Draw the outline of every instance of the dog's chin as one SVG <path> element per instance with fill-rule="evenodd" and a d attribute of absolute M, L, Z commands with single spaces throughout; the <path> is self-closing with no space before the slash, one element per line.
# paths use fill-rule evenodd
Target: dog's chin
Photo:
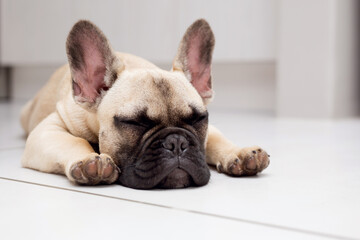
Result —
<path fill-rule="evenodd" d="M 193 185 L 193 181 L 190 175 L 185 171 L 179 168 L 176 168 L 160 182 L 157 186 L 159 188 L 170 189 L 185 188 L 190 186 Z"/>

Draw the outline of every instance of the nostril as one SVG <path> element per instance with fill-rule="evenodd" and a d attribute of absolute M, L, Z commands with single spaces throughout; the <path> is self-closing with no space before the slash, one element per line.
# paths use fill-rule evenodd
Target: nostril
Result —
<path fill-rule="evenodd" d="M 167 149 L 168 150 L 173 151 L 175 148 L 175 144 L 171 141 L 164 141 L 166 142 L 162 143 L 163 148 Z"/>
<path fill-rule="evenodd" d="M 182 142 L 180 147 L 182 151 L 186 150 L 188 148 L 189 144 L 185 142 L 183 142 L 183 144 Z"/>
<path fill-rule="evenodd" d="M 179 142 L 180 140 L 180 147 L 181 151 L 185 151 L 189 146 L 189 143 L 184 137 L 180 137 Z"/>

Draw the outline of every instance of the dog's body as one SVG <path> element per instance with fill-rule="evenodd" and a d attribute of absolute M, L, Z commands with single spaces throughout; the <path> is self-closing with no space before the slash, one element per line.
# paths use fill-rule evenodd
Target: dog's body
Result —
<path fill-rule="evenodd" d="M 79 21 L 69 34 L 67 45 L 69 64 L 57 70 L 43 89 L 24 107 L 21 117 L 22 126 L 29 135 L 22 161 L 23 166 L 46 172 L 65 174 L 71 181 L 81 184 L 113 183 L 118 179 L 125 186 L 144 189 L 156 187 L 173 188 L 185 187 L 192 184 L 200 186 L 209 182 L 210 173 L 206 163 L 217 166 L 218 171 L 233 175 L 253 175 L 268 167 L 269 161 L 267 153 L 258 147 L 240 149 L 224 138 L 218 130 L 208 125 L 206 105 L 212 97 L 211 80 L 211 57 L 214 45 L 214 37 L 208 24 L 203 20 L 197 20 L 187 31 L 181 43 L 171 71 L 164 71 L 144 59 L 129 54 L 113 52 L 105 37 L 97 27 L 86 21 Z M 96 153 L 90 143 L 99 144 L 100 153 Z"/>

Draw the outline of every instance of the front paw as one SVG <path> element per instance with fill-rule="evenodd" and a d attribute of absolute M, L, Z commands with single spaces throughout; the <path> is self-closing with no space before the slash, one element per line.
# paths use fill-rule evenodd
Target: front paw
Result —
<path fill-rule="evenodd" d="M 109 156 L 105 154 L 100 154 L 92 153 L 84 160 L 73 163 L 70 168 L 70 174 L 69 178 L 75 182 L 79 184 L 86 185 L 94 185 L 102 183 L 110 184 L 117 180 L 120 174 L 120 170 Z"/>
<path fill-rule="evenodd" d="M 249 148 L 244 148 L 234 153 L 234 155 L 229 157 L 229 158 L 222 162 L 219 162 L 216 167 L 218 171 L 234 176 L 251 176 L 261 172 L 269 165 L 270 161 L 269 159 L 270 155 L 265 151 L 259 147 L 247 147 Z"/>

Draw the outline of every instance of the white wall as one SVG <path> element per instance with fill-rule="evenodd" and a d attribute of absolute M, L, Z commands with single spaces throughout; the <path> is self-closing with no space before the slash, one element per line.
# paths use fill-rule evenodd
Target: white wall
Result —
<path fill-rule="evenodd" d="M 280 22 L 279 31 L 277 77 L 277 114 L 281 116 L 327 117 L 331 117 L 331 102 L 333 85 L 332 70 L 334 35 L 334 7 L 335 0 L 330 0 L 326 1 L 320 0 L 282 0 L 280 6 Z"/>
<path fill-rule="evenodd" d="M 59 64 L 66 61 L 65 50 L 65 41 L 68 33 L 73 24 L 79 19 L 89 19 L 96 23 L 105 33 L 116 50 L 134 53 L 156 62 L 168 62 L 172 60 L 182 35 L 188 26 L 198 18 L 204 17 L 209 21 L 215 33 L 216 39 L 216 44 L 214 60 L 222 62 L 237 61 L 275 61 L 276 11 L 276 0 L 175 0 L 104 0 L 100 1 L 82 0 L 1 0 L 1 63 L 9 65 L 46 65 Z"/>
<path fill-rule="evenodd" d="M 357 116 L 360 112 L 359 58 L 359 19 L 360 9 L 358 0 L 281 0 L 279 12 L 279 34 L 277 64 L 277 103 L 276 107 L 277 115 L 281 117 L 312 117 L 327 118 Z"/>

